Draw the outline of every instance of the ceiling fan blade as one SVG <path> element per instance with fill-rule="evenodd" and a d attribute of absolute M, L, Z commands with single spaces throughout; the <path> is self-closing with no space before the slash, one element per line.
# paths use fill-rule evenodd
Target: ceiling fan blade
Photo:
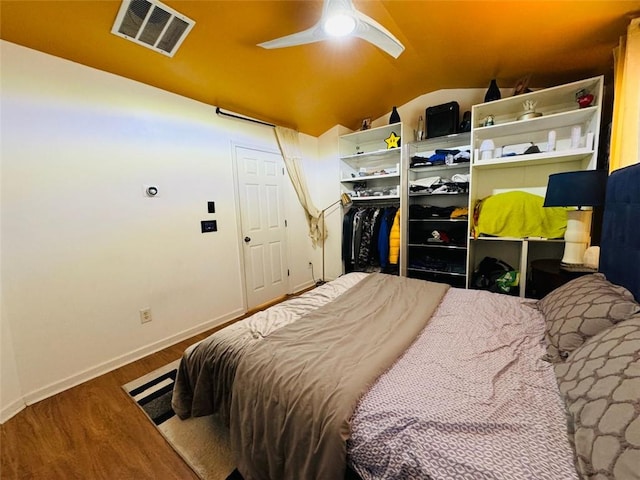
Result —
<path fill-rule="evenodd" d="M 355 9 L 352 0 L 325 0 L 321 18 L 314 26 L 306 30 L 259 44 L 258 46 L 268 49 L 280 48 L 308 44 L 332 38 L 325 31 L 323 27 L 325 20 L 331 15 L 342 13 L 352 17 L 356 23 L 355 29 L 350 35 L 364 39 L 396 58 L 404 51 L 404 47 L 394 35 L 373 19 Z"/>
<path fill-rule="evenodd" d="M 321 41 L 328 38 L 320 24 L 317 24 L 306 30 L 269 41 L 258 44 L 258 46 L 268 49 L 280 48 L 307 44 Z"/>
<path fill-rule="evenodd" d="M 405 48 L 401 42 L 390 32 L 384 27 L 374 20 L 361 12 L 354 10 L 353 15 L 357 22 L 355 30 L 352 35 L 363 39 L 371 43 L 381 49 L 394 58 L 398 58 Z"/>
<path fill-rule="evenodd" d="M 322 27 L 324 20 L 334 9 L 347 8 L 354 9 L 350 0 L 325 0 L 323 6 L 322 15 L 318 22 L 309 29 L 282 37 L 269 41 L 258 44 L 258 46 L 268 49 L 272 49 L 313 43 L 327 39 L 328 36 Z"/>

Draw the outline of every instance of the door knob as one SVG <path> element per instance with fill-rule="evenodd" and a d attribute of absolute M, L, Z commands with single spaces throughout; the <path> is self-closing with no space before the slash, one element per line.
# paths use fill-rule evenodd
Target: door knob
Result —
<path fill-rule="evenodd" d="M 247 243 L 251 241 L 251 238 L 247 236 L 245 237 L 244 238 L 244 242 Z"/>

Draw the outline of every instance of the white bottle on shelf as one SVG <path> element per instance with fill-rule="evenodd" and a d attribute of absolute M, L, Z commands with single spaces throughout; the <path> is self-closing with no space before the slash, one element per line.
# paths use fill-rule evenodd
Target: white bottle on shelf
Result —
<path fill-rule="evenodd" d="M 548 132 L 547 151 L 551 152 L 555 150 L 556 146 L 556 134 L 555 130 L 551 130 Z"/>

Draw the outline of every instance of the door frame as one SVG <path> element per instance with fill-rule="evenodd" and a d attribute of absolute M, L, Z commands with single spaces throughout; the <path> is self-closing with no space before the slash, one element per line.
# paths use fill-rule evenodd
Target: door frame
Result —
<path fill-rule="evenodd" d="M 230 143 L 234 184 L 234 198 L 236 217 L 237 242 L 239 254 L 240 277 L 242 284 L 242 300 L 243 308 L 246 313 L 249 309 L 248 304 L 245 252 L 242 228 L 242 221 L 240 201 L 238 168 L 237 149 L 240 148 L 278 155 L 281 159 L 281 168 L 285 168 L 284 160 L 280 150 L 267 147 L 263 145 L 249 144 L 232 141 Z M 289 236 L 289 229 L 285 227 L 284 245 L 285 245 L 283 258 L 286 263 L 285 268 L 290 272 L 290 249 L 288 248 Z M 285 281 L 287 294 L 291 294 L 290 275 L 287 275 Z M 289 211 L 287 207 L 288 202 L 284 201 L 283 211 L 285 216 L 285 219 L 289 217 Z M 283 192 L 287 186 L 283 184 Z"/>

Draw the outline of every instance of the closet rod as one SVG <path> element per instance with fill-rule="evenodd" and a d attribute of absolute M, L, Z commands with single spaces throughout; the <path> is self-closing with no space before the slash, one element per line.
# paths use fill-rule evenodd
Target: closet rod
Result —
<path fill-rule="evenodd" d="M 216 107 L 216 114 L 222 116 L 226 116 L 228 117 L 246 121 L 255 123 L 271 127 L 275 127 L 275 125 L 273 124 L 254 119 L 237 115 L 230 113 L 224 112 L 219 108 L 221 107 Z"/>

